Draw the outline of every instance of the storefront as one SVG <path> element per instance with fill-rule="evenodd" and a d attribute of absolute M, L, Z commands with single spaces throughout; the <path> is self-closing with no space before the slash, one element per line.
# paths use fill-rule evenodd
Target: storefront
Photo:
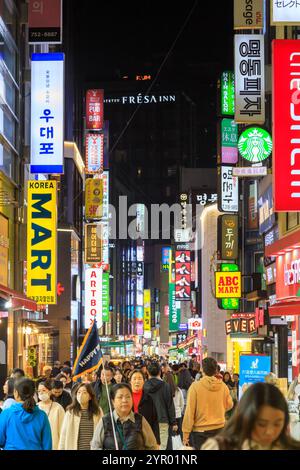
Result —
<path fill-rule="evenodd" d="M 265 255 L 269 257 L 276 257 L 276 297 L 272 300 L 272 304 L 269 308 L 269 313 L 272 323 L 272 318 L 277 317 L 286 319 L 291 338 L 290 341 L 292 352 L 291 356 L 292 362 L 292 377 L 295 377 L 300 372 L 299 362 L 300 346 L 299 348 L 300 330 L 299 318 L 300 314 L 300 230 L 298 230 L 280 239 L 265 249 Z M 286 348 L 284 360 L 288 363 L 289 350 L 288 349 L 288 338 L 286 344 Z"/>

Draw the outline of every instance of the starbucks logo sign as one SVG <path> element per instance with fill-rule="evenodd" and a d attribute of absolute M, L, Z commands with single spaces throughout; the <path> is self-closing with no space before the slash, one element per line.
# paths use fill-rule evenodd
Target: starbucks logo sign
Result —
<path fill-rule="evenodd" d="M 269 133 L 263 129 L 255 127 L 253 127 L 245 130 L 241 135 L 239 139 L 238 146 L 239 151 L 242 157 L 249 161 L 253 163 L 257 163 L 262 161 L 269 157 L 272 151 L 272 139 Z"/>

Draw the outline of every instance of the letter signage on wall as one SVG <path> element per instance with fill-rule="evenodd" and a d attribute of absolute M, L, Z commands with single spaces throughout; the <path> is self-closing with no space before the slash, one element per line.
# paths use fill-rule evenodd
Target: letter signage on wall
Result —
<path fill-rule="evenodd" d="M 216 272 L 215 275 L 216 298 L 241 298 L 241 272 Z"/>
<path fill-rule="evenodd" d="M 264 20 L 263 0 L 234 0 L 234 29 L 241 29 L 245 30 L 248 29 L 263 29 L 264 25 L 263 18 Z"/>
<path fill-rule="evenodd" d="M 33 174 L 41 173 L 46 174 L 63 174 L 64 137 L 64 54 L 60 53 L 46 53 L 44 54 L 32 54 L 31 75 L 31 156 L 30 173 Z"/>
<path fill-rule="evenodd" d="M 90 327 L 95 319 L 97 322 L 97 327 L 101 328 L 103 323 L 102 312 L 103 307 L 102 302 L 102 273 L 103 273 L 101 268 L 89 268 L 85 270 L 85 328 L 90 328 Z"/>
<path fill-rule="evenodd" d="M 39 304 L 56 304 L 57 285 L 57 192 L 56 181 L 28 181 L 28 207 L 27 230 L 27 296 L 35 301 Z"/>
<path fill-rule="evenodd" d="M 104 116 L 104 107 L 103 102 L 104 94 L 103 90 L 99 89 L 94 89 L 92 90 L 87 90 L 86 97 L 86 129 L 91 130 L 100 130 L 103 128 Z"/>
<path fill-rule="evenodd" d="M 109 322 L 110 318 L 109 313 L 110 293 L 109 284 L 109 273 L 107 272 L 103 272 L 102 279 L 102 305 L 103 307 L 102 312 L 103 322 Z"/>
<path fill-rule="evenodd" d="M 259 123 L 263 124 L 265 121 L 265 84 L 264 71 L 265 67 L 264 60 L 264 35 L 246 35 L 236 34 L 235 39 L 235 123 Z"/>
<path fill-rule="evenodd" d="M 62 42 L 62 0 L 29 0 L 28 11 L 29 44 L 61 44 Z"/>
<path fill-rule="evenodd" d="M 298 75 L 300 68 L 300 40 L 274 40 L 273 43 L 273 180 L 274 202 L 274 210 L 278 212 L 283 211 L 285 212 L 300 211 L 300 146 L 299 139 L 300 135 L 299 131 L 300 109 L 300 76 Z"/>

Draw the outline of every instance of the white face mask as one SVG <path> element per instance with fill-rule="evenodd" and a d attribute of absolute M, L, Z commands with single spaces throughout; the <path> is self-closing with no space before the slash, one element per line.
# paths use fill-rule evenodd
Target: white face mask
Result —
<path fill-rule="evenodd" d="M 38 395 L 39 399 L 43 402 L 47 401 L 49 399 L 49 395 L 46 393 L 39 393 Z"/>

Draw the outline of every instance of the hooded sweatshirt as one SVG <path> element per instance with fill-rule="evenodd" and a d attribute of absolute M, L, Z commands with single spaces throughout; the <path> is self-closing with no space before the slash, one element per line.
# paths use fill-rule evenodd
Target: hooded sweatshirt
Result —
<path fill-rule="evenodd" d="M 166 423 L 170 425 L 175 425 L 176 423 L 175 407 L 174 405 L 173 398 L 170 386 L 162 380 L 157 378 L 152 378 L 145 382 L 144 389 L 145 393 L 151 396 L 155 406 L 158 418 L 158 423 Z"/>
<path fill-rule="evenodd" d="M 7 450 L 52 450 L 52 443 L 51 430 L 48 418 L 45 412 L 40 410 L 36 405 L 32 413 L 25 411 L 22 403 L 17 403 L 5 410 L 0 415 L 0 448 Z"/>
<path fill-rule="evenodd" d="M 199 381 L 193 383 L 188 391 L 187 402 L 182 428 L 184 437 L 188 437 L 191 432 L 200 432 L 218 429 L 224 427 L 225 423 L 225 412 L 231 409 L 233 405 L 233 402 L 228 388 L 223 381 L 214 377 L 205 376 Z"/>

